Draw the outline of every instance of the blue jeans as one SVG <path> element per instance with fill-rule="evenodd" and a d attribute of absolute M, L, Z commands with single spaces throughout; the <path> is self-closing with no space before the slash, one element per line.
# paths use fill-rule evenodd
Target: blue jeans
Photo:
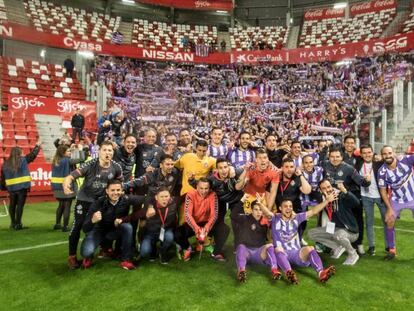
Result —
<path fill-rule="evenodd" d="M 385 238 L 385 229 L 386 231 L 385 216 L 386 208 L 381 198 L 375 198 L 375 199 L 367 197 L 362 196 L 362 202 L 363 208 L 365 212 L 366 224 L 366 228 L 368 243 L 368 247 L 375 247 L 374 222 L 374 204 L 376 204 L 379 208 L 383 224 L 384 232 L 384 240 Z M 385 241 L 385 245 L 387 245 L 386 240 Z"/>
<path fill-rule="evenodd" d="M 156 245 L 159 240 L 159 231 L 154 232 L 146 232 L 141 243 L 140 254 L 142 258 L 153 257 L 156 252 Z M 172 229 L 166 229 L 164 235 L 164 241 L 160 243 L 160 255 L 165 256 L 172 245 L 174 241 L 174 235 Z"/>
<path fill-rule="evenodd" d="M 114 229 L 109 231 L 95 225 L 95 227 L 89 232 L 87 234 L 81 245 L 81 254 L 83 258 L 92 258 L 97 248 L 104 240 L 108 240 L 112 241 L 121 238 L 122 243 L 121 244 L 122 251 L 121 256 L 121 260 L 129 260 L 131 251 L 132 239 L 132 225 L 129 223 L 123 223 Z"/>

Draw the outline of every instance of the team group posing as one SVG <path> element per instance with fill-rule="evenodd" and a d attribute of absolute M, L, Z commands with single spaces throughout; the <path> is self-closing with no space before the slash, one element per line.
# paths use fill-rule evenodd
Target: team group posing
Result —
<path fill-rule="evenodd" d="M 210 143 L 200 139 L 193 144 L 190 130 L 181 130 L 178 137 L 172 133 L 166 134 L 164 149 L 156 145 L 157 132 L 152 129 L 146 130 L 143 143 L 138 144 L 135 135 L 127 135 L 120 147 L 110 141 L 102 141 L 98 156 L 75 167 L 76 163 L 84 161 L 84 154 L 75 158 L 66 144 L 59 145 L 53 162 L 52 187 L 59 203 L 55 228 L 59 228 L 62 215 L 64 219 L 63 229 L 67 228 L 71 201 L 76 197 L 74 222 L 69 235 L 69 256 L 68 263 L 70 268 L 90 268 L 95 251 L 100 248 L 99 256 L 108 256 L 121 259 L 121 267 L 128 270 L 134 269 L 136 264 L 132 259 L 139 244 L 139 258 L 154 261 L 158 254 L 161 264 L 168 264 L 172 247 L 176 249 L 183 261 L 189 261 L 195 249 L 201 253 L 205 247 L 213 248 L 210 256 L 217 261 L 225 261 L 223 249 L 230 231 L 224 216 L 229 212 L 234 238 L 238 281 L 246 282 L 246 264 L 263 264 L 269 266 L 273 279 L 280 279 L 283 273 L 289 282 L 297 284 L 298 279 L 291 266 L 310 266 L 316 271 L 320 281 L 325 282 L 336 272 L 333 266 L 324 268 L 317 250 L 330 249 L 332 258 L 339 258 L 345 251 L 348 255 L 343 265 L 354 265 L 365 252 L 362 243 L 364 228 L 367 232 L 368 255 L 375 255 L 374 224 L 374 203 L 379 208 L 384 226 L 386 259 L 393 259 L 396 255 L 394 223 L 403 208 L 414 210 L 414 156 L 396 157 L 391 147 L 383 146 L 380 161 L 370 145 L 362 146 L 357 156 L 354 136 L 345 137 L 342 145 L 327 145 L 326 141 L 320 141 L 316 150 L 303 152 L 301 142 L 294 141 L 288 146 L 277 147 L 277 137 L 271 134 L 266 137 L 263 147 L 252 147 L 251 136 L 246 132 L 240 133 L 237 147 L 223 144 L 223 129 L 212 128 Z M 10 194 L 11 227 L 22 226 L 21 221 L 25 196 L 29 187 L 27 163 L 34 160 L 38 151 L 38 146 L 29 155 L 23 156 L 18 147 L 2 168 L 3 181 Z M 303 239 L 307 221 L 311 216 L 318 216 L 317 227 L 308 230 L 308 237 L 316 243 L 314 248 Z M 82 229 L 86 235 L 80 247 L 83 260 L 79 262 L 76 255 Z M 188 239 L 194 236 L 197 242 L 192 246 Z"/>

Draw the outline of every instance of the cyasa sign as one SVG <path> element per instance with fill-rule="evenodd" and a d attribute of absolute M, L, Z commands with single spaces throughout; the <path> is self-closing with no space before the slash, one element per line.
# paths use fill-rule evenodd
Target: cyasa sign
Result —
<path fill-rule="evenodd" d="M 63 40 L 64 45 L 75 50 L 86 50 L 94 52 L 102 52 L 102 45 L 95 43 L 83 41 L 78 41 L 70 37 L 65 37 Z"/>

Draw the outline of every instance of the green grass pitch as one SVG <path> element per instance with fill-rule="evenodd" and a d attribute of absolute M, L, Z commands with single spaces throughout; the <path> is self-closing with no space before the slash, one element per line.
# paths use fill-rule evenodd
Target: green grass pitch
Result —
<path fill-rule="evenodd" d="M 263 267 L 248 267 L 248 282 L 240 286 L 235 279 L 236 269 L 231 247 L 232 237 L 228 240 L 226 249 L 228 262 L 224 263 L 213 262 L 205 253 L 201 260 L 196 256 L 187 264 L 175 258 L 166 267 L 156 263 L 143 262 L 135 271 L 122 270 L 116 261 L 96 260 L 92 269 L 71 271 L 66 266 L 67 244 L 3 253 L 7 250 L 67 241 L 67 234 L 52 230 L 56 203 L 40 203 L 26 205 L 23 221 L 29 229 L 16 232 L 9 229 L 9 217 L 0 217 L 0 310 L 204 310 L 331 310 L 414 310 L 414 222 L 409 212 L 405 211 L 396 228 L 409 231 L 397 231 L 397 242 L 398 258 L 392 262 L 384 262 L 383 257 L 383 234 L 381 228 L 376 228 L 377 255 L 373 257 L 364 256 L 354 267 L 342 266 L 344 255 L 338 260 L 331 260 L 328 255 L 322 255 L 324 264 L 336 264 L 337 274 L 326 284 L 320 284 L 311 268 L 296 269 L 300 282 L 298 286 L 289 285 L 284 279 L 274 282 L 270 280 L 269 271 Z M 380 227 L 379 214 L 376 214 L 376 225 Z M 308 228 L 315 224 L 311 221 Z"/>

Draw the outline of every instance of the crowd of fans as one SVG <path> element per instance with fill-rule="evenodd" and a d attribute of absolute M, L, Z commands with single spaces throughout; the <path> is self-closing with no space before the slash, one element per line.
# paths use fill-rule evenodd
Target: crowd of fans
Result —
<path fill-rule="evenodd" d="M 225 217 L 228 213 L 234 237 L 238 281 L 246 282 L 246 263 L 264 263 L 270 267 L 272 279 L 280 279 L 283 273 L 289 282 L 297 284 L 298 278 L 292 266 L 311 266 L 316 272 L 320 281 L 325 282 L 336 272 L 333 266 L 324 268 L 318 252 L 328 251 L 335 260 L 348 253 L 343 265 L 354 265 L 365 252 L 363 245 L 364 230 L 367 229 L 368 255 L 375 255 L 373 214 L 374 202 L 380 209 L 384 225 L 386 260 L 394 259 L 396 255 L 394 224 L 402 208 L 414 209 L 414 179 L 411 169 L 414 163 L 414 156 L 396 157 L 391 147 L 383 146 L 381 156 L 374 156 L 373 147 L 365 144 L 357 151 L 354 133 L 357 119 L 364 118 L 369 110 L 381 108 L 387 105 L 390 87 L 396 77 L 411 80 L 412 65 L 401 54 L 354 60 L 353 64 L 259 65 L 210 66 L 165 64 L 107 57 L 96 58 L 95 79 L 106 84 L 112 95 L 110 106 L 98 120 L 98 133 L 95 141 L 86 142 L 82 132 L 78 130 L 73 138 L 66 135 L 56 142 L 57 150 L 52 165 L 52 189 L 59 202 L 54 229 L 68 230 L 69 212 L 72 201 L 76 198 L 74 220 L 69 236 L 69 268 L 90 268 L 96 249 L 100 248 L 99 256 L 121 259 L 121 268 L 129 270 L 134 269 L 138 261 L 159 257 L 162 264 L 168 264 L 174 244 L 178 255 L 184 261 L 189 261 L 195 251 L 207 250 L 215 261 L 226 261 L 225 246 L 230 230 Z M 16 146 L 2 168 L 2 184 L 11 194 L 11 229 L 21 230 L 24 201 L 30 185 L 28 163 L 34 160 L 40 148 L 40 143 L 29 155 L 23 156 Z M 309 247 L 305 235 L 307 219 L 318 214 L 318 227 L 310 229 L 307 236 L 317 244 Z M 82 263 L 77 260 L 77 250 L 82 230 L 86 233 L 81 246 Z M 71 123 L 81 120 L 81 111 L 77 111 Z M 194 236 L 197 240 L 193 246 L 189 238 Z M 267 242 L 269 228 L 273 240 Z"/>
<path fill-rule="evenodd" d="M 389 106 L 391 94 L 391 85 L 396 78 L 411 80 L 412 66 L 407 56 L 395 54 L 370 58 L 358 59 L 348 64 L 321 63 L 317 64 L 283 65 L 266 65 L 248 66 L 244 65 L 218 66 L 160 64 L 129 59 L 106 57 L 97 58 L 95 66 L 96 79 L 105 83 L 113 97 L 112 106 L 123 111 L 121 115 L 127 119 L 125 126 L 132 124 L 132 128 L 153 125 L 162 133 L 188 127 L 199 137 L 207 136 L 213 126 L 224 127 L 226 140 L 233 141 L 241 130 L 250 131 L 259 141 L 269 132 L 276 132 L 280 141 L 287 142 L 289 138 L 297 139 L 302 136 L 329 135 L 337 136 L 355 132 L 356 123 L 368 115 L 371 109 L 375 110 Z M 367 133 L 361 132 L 362 140 L 368 139 Z M 337 131 L 325 128 L 333 128 L 342 130 Z"/>

